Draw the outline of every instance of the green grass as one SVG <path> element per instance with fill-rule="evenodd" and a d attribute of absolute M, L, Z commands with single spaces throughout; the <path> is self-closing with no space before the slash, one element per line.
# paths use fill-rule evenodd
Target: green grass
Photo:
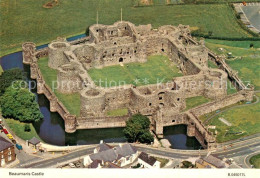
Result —
<path fill-rule="evenodd" d="M 260 154 L 259 154 L 257 155 L 256 155 L 250 158 L 250 164 L 255 166 L 253 167 L 255 168 L 260 168 Z"/>
<path fill-rule="evenodd" d="M 128 114 L 128 109 L 126 108 L 121 108 L 123 109 L 119 109 L 111 110 L 107 112 L 107 116 L 124 116 Z"/>
<path fill-rule="evenodd" d="M 163 83 L 167 82 L 178 76 L 182 76 L 182 74 L 174 63 L 169 60 L 167 56 L 157 55 L 148 57 L 147 62 L 143 63 L 134 63 L 124 64 L 124 66 L 117 65 L 105 67 L 101 69 L 90 69 L 88 72 L 91 77 L 93 81 L 95 81 L 96 85 L 100 85 L 103 87 L 109 87 L 127 84 L 132 84 L 138 86 L 148 84 L 154 84 L 161 80 Z M 138 78 L 138 82 L 134 81 Z M 98 82 L 101 80 L 102 82 Z"/>
<path fill-rule="evenodd" d="M 215 63 L 210 60 L 208 60 L 208 67 L 210 68 L 214 68 L 212 69 L 218 68 L 218 67 Z"/>
<path fill-rule="evenodd" d="M 237 90 L 236 89 L 230 81 L 229 79 L 227 82 L 227 94 L 229 95 L 237 92 Z"/>
<path fill-rule="evenodd" d="M 209 123 L 209 125 L 215 125 L 218 132 L 217 137 L 217 141 L 220 142 L 224 142 L 230 140 L 236 139 L 241 137 L 251 135 L 257 133 L 259 133 L 260 123 L 260 103 L 256 103 L 258 104 L 243 106 L 245 107 L 234 108 L 226 111 L 214 117 Z M 232 124 L 232 126 L 228 126 L 223 123 L 218 119 L 221 117 L 225 119 Z M 242 132 L 242 134 L 231 134 L 235 132 Z M 260 96 L 259 92 L 256 96 Z"/>
<path fill-rule="evenodd" d="M 160 168 L 163 168 L 169 161 L 169 159 L 168 159 L 157 157 L 154 158 L 161 163 L 160 166 Z"/>
<path fill-rule="evenodd" d="M 242 79 L 245 84 L 250 83 L 254 85 L 255 86 L 255 90 L 259 90 L 260 88 L 260 70 L 259 72 L 260 64 L 260 50 L 253 48 L 241 48 L 247 46 L 250 42 L 241 43 L 241 47 L 233 47 L 235 46 L 239 46 L 240 42 L 236 41 L 225 41 L 225 44 L 223 41 L 215 40 L 207 40 L 206 45 L 209 48 L 216 53 L 220 55 L 227 55 L 228 52 L 232 52 L 233 57 L 235 58 L 226 60 L 227 64 L 231 66 L 230 67 L 238 72 L 238 76 Z M 258 42 L 251 42 L 256 44 L 256 46 L 260 44 L 259 40 Z M 223 48 L 225 50 L 221 51 L 220 52 L 219 48 Z M 216 44 L 218 43 L 224 43 L 222 44 Z"/>
<path fill-rule="evenodd" d="M 245 48 L 249 49 L 250 48 L 250 44 L 251 44 L 255 45 L 252 47 L 256 48 L 260 48 L 260 41 L 232 41 L 222 40 L 206 39 L 205 41 L 209 43 L 220 44 L 222 45 L 234 47 Z"/>
<path fill-rule="evenodd" d="M 54 90 L 54 92 L 57 97 L 63 104 L 68 110 L 70 113 L 79 116 L 80 114 L 80 97 L 79 93 L 68 94 L 64 94 L 59 92 L 56 90 Z M 38 60 L 38 64 L 43 76 L 46 83 L 51 89 L 52 87 L 52 82 L 55 81 L 53 82 L 57 81 L 57 71 L 48 67 L 48 58 L 41 58 Z"/>
<path fill-rule="evenodd" d="M 3 71 L 1 64 L 0 67 L 0 77 L 2 75 Z"/>
<path fill-rule="evenodd" d="M 194 97 L 188 98 L 186 100 L 186 109 L 184 110 L 188 110 L 195 107 L 200 105 L 211 101 L 210 99 L 206 98 L 203 96 L 198 96 Z"/>
<path fill-rule="evenodd" d="M 197 27 L 204 33 L 213 32 L 213 36 L 234 37 L 246 37 L 250 36 L 246 31 L 241 28 L 237 21 L 232 8 L 225 4 L 212 4 L 192 5 L 194 4 L 171 6 L 155 6 L 134 8 L 132 0 L 81 0 L 59 1 L 59 5 L 47 10 L 41 6 L 48 0 L 11 0 L 2 0 L 0 3 L 0 22 L 1 26 L 0 31 L 0 56 L 19 50 L 21 50 L 21 43 L 28 41 L 33 41 L 38 45 L 50 42 L 58 37 L 66 37 L 85 32 L 86 28 L 95 23 L 96 23 L 96 13 L 99 12 L 99 23 L 104 24 L 111 24 L 120 19 L 120 8 L 123 8 L 123 19 L 132 22 L 137 25 L 140 24 L 152 24 L 154 28 L 167 24 L 175 25 L 184 24 L 193 27 Z"/>
<path fill-rule="evenodd" d="M 24 125 L 28 123 L 24 123 L 17 120 L 11 119 L 5 119 L 5 121 L 9 127 L 15 134 L 16 135 L 20 138 L 24 140 L 29 140 L 34 137 L 39 138 L 37 139 L 41 140 L 36 131 L 33 125 L 30 122 L 29 124 L 31 131 L 29 132 L 25 132 L 24 129 Z"/>

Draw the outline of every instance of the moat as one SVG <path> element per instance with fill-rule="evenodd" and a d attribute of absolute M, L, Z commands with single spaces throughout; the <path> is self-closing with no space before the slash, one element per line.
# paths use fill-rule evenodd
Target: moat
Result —
<path fill-rule="evenodd" d="M 51 113 L 49 109 L 49 102 L 44 95 L 38 95 L 34 89 L 33 91 L 37 97 L 40 108 L 45 118 L 39 123 L 35 124 L 36 131 L 44 142 L 56 145 L 71 145 L 90 144 L 97 143 L 101 140 L 104 140 L 106 142 L 121 142 L 126 141 L 123 134 L 123 128 L 102 129 L 82 130 L 77 130 L 74 134 L 69 134 L 64 131 L 64 126 L 63 119 L 56 113 Z M 165 138 L 169 140 L 172 145 L 172 148 L 179 149 L 199 149 L 200 145 L 197 140 L 193 137 L 187 137 L 186 132 L 187 127 L 184 125 L 178 125 L 176 126 L 166 127 L 164 130 L 164 134 Z M 0 59 L 0 63 L 5 70 L 18 67 L 24 70 L 28 75 L 28 80 L 32 80 L 29 77 L 29 66 L 22 64 L 22 52 L 18 52 L 3 57 Z M 47 46 L 43 45 L 36 48 L 40 49 Z M 74 39 L 77 37 L 73 37 L 70 39 Z M 82 38 L 82 35 L 78 36 Z"/>

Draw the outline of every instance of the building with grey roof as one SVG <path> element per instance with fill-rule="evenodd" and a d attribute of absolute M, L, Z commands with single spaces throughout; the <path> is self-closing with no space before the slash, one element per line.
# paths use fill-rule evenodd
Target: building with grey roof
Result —
<path fill-rule="evenodd" d="M 94 154 L 89 155 L 84 158 L 84 165 L 86 166 L 90 165 L 95 161 L 96 163 L 96 160 L 100 160 L 105 163 L 108 162 L 110 162 L 116 165 L 121 167 L 132 163 L 137 157 L 138 155 L 137 149 L 128 143 L 114 147 L 109 145 L 105 143 L 101 143 L 98 147 L 94 149 Z"/>

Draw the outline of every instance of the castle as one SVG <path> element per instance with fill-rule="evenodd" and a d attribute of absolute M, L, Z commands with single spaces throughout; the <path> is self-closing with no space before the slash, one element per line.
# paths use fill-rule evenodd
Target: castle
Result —
<path fill-rule="evenodd" d="M 140 113 L 149 117 L 151 121 L 154 132 L 159 136 L 163 136 L 163 127 L 171 125 L 184 124 L 188 125 L 188 136 L 195 136 L 204 147 L 210 147 L 215 144 L 215 138 L 200 122 L 197 117 L 204 114 L 237 102 L 241 100 L 252 100 L 252 92 L 245 87 L 235 95 L 227 96 L 226 82 L 228 77 L 240 83 L 234 74 L 230 74 L 227 70 L 215 69 L 208 68 L 208 60 L 214 59 L 216 63 L 220 60 L 206 48 L 203 41 L 198 42 L 191 37 L 190 33 L 189 26 L 180 25 L 176 27 L 168 25 L 162 26 L 157 29 L 152 29 L 151 25 L 142 25 L 136 26 L 129 22 L 121 21 L 110 25 L 102 25 L 98 24 L 92 25 L 89 29 L 89 37 L 72 42 L 68 42 L 63 39 L 56 40 L 50 43 L 46 49 L 36 51 L 34 43 L 27 43 L 23 44 L 24 62 L 31 65 L 31 77 L 37 79 L 37 86 L 38 93 L 43 93 L 50 101 L 51 111 L 57 111 L 65 119 L 65 128 L 67 132 L 73 132 L 77 129 L 117 127 L 124 127 L 127 119 L 133 114 Z M 89 75 L 88 70 L 92 68 L 102 68 L 107 66 L 123 64 L 134 62 L 144 63 L 147 61 L 147 57 L 156 54 L 160 54 L 165 55 L 180 69 L 184 76 L 173 78 L 171 82 L 165 83 L 140 86 L 126 85 L 115 87 L 104 88 L 96 85 Z M 37 58 L 48 54 L 48 66 L 58 71 L 57 82 L 58 80 L 58 91 L 62 93 L 80 93 L 80 116 L 78 117 L 71 115 L 46 84 L 37 65 Z M 210 105 L 184 112 L 186 105 L 185 99 L 193 96 L 204 96 L 214 100 Z M 109 117 L 106 115 L 107 111 L 121 108 L 127 108 L 129 113 L 125 116 L 117 117 Z"/>

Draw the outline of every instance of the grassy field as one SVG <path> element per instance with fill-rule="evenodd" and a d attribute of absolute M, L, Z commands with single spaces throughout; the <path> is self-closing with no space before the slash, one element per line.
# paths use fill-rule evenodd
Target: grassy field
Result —
<path fill-rule="evenodd" d="M 259 90 L 260 88 L 260 70 L 259 72 L 260 64 L 260 50 L 256 49 L 257 48 L 249 48 L 250 44 L 250 43 L 254 43 L 254 47 L 259 47 L 260 45 L 260 41 L 252 42 L 247 41 L 243 42 L 233 41 L 228 41 L 210 40 L 206 40 L 206 46 L 216 53 L 218 54 L 222 54 L 227 56 L 227 53 L 231 51 L 233 58 L 226 60 L 227 64 L 229 64 L 231 68 L 237 71 L 239 76 L 244 82 L 245 84 L 250 83 L 254 85 L 255 86 L 255 90 Z M 222 52 L 221 50 L 220 52 L 219 48 L 223 48 Z"/>
<path fill-rule="evenodd" d="M 17 120 L 11 119 L 5 119 L 5 121 L 9 127 L 15 134 L 16 135 L 20 138 L 24 140 L 29 140 L 34 137 L 39 138 L 37 139 L 41 140 L 36 131 L 35 130 L 34 126 L 30 123 L 29 125 L 31 130 L 30 132 L 25 132 L 24 129 L 24 125 L 26 124 Z"/>
<path fill-rule="evenodd" d="M 61 93 L 56 90 L 54 90 L 55 95 L 57 96 L 60 101 L 61 101 L 71 114 L 73 114 L 79 116 L 80 112 L 80 97 L 79 93 L 71 94 L 65 94 Z M 55 81 L 53 82 L 57 81 L 57 71 L 48 67 L 48 58 L 41 58 L 40 60 L 39 58 L 38 64 L 43 76 L 45 81 L 46 81 L 46 84 L 52 88 L 52 82 Z"/>
<path fill-rule="evenodd" d="M 107 116 L 123 116 L 128 114 L 128 109 L 126 108 L 121 108 L 123 109 L 119 109 L 111 110 L 107 112 Z"/>
<path fill-rule="evenodd" d="M 109 87 L 127 84 L 131 84 L 139 86 L 149 84 L 155 84 L 159 81 L 163 81 L 161 82 L 164 83 L 171 80 L 173 77 L 182 76 L 182 74 L 174 63 L 169 60 L 167 56 L 157 55 L 148 57 L 148 61 L 145 63 L 130 63 L 123 66 L 117 65 L 113 66 L 105 67 L 101 69 L 90 69 L 88 72 L 91 77 L 96 84 L 96 85 L 100 85 L 104 87 Z M 103 81 L 102 83 L 98 81 Z"/>
<path fill-rule="evenodd" d="M 166 24 L 170 24 L 174 25 L 183 24 L 198 28 L 204 33 L 213 32 L 213 36 L 234 37 L 248 37 L 250 35 L 240 27 L 232 10 L 227 4 L 212 4 L 192 5 L 194 4 L 171 6 L 155 6 L 134 8 L 132 0 L 81 0 L 59 1 L 59 5 L 47 10 L 41 6 L 47 2 L 47 0 L 20 0 L 2 0 L 0 3 L 0 22 L 1 26 L 0 31 L 0 56 L 16 51 L 21 49 L 21 44 L 26 41 L 33 41 L 38 45 L 47 43 L 59 36 L 64 37 L 71 36 L 85 32 L 86 28 L 95 23 L 96 23 L 96 14 L 99 10 L 99 23 L 106 24 L 111 24 L 120 19 L 120 8 L 123 8 L 123 19 L 137 24 L 147 24 L 151 23 L 155 28 Z"/>
<path fill-rule="evenodd" d="M 3 72 L 3 70 L 1 64 L 0 67 L 0 76 Z"/>
<path fill-rule="evenodd" d="M 256 48 L 260 48 L 260 41 L 234 41 L 220 40 L 206 39 L 206 42 L 211 43 L 223 45 L 232 47 L 236 47 L 249 49 L 250 48 L 250 44 L 253 44 L 253 47 Z"/>
<path fill-rule="evenodd" d="M 254 165 L 254 168 L 260 168 L 260 154 L 256 155 L 252 157 L 251 156 L 250 163 L 252 165 Z"/>
<path fill-rule="evenodd" d="M 203 96 L 198 96 L 194 97 L 188 98 L 186 100 L 186 109 L 184 110 L 187 110 L 195 107 L 200 105 L 211 101 L 210 99 L 206 98 Z"/>
<path fill-rule="evenodd" d="M 216 116 L 211 120 L 210 119 L 209 125 L 215 125 L 218 133 L 217 136 L 217 141 L 220 142 L 224 142 L 230 140 L 236 139 L 241 137 L 251 135 L 257 133 L 259 133 L 260 123 L 260 103 L 257 103 L 257 104 L 245 106 L 244 107 L 234 108 L 226 111 Z M 219 120 L 219 118 L 223 118 L 233 125 L 232 126 L 228 126 Z M 260 96 L 259 92 L 256 96 Z"/>

